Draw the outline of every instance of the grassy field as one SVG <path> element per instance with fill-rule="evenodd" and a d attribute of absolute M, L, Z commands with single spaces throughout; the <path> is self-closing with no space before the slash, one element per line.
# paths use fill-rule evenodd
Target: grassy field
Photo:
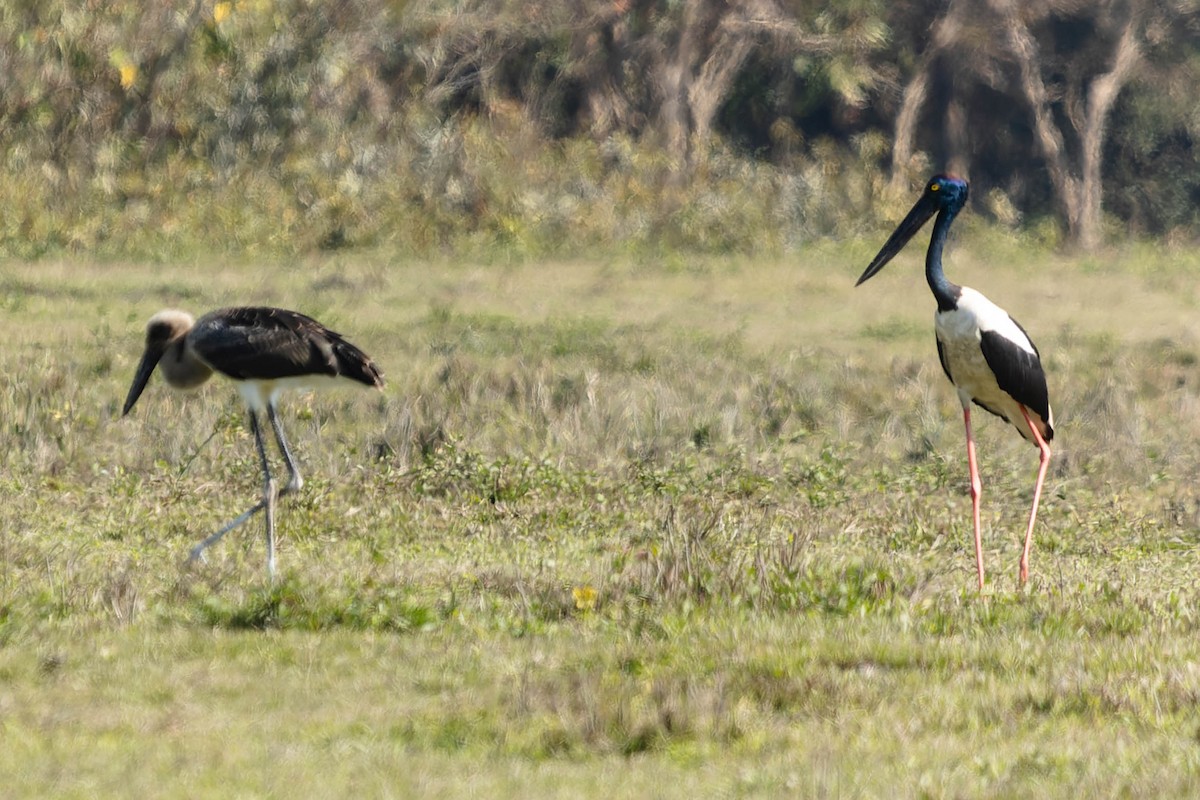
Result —
<path fill-rule="evenodd" d="M 960 408 L 935 359 L 931 300 L 914 253 L 859 290 L 851 286 L 874 250 L 870 244 L 819 247 L 781 264 L 729 260 L 501 265 L 398 263 L 371 254 L 283 264 L 10 264 L 0 267 L 0 483 L 0 768 L 5 796 L 372 797 L 1195 797 L 1200 790 L 1200 494 L 1200 257 L 1139 247 L 1088 260 L 1025 254 L 982 233 L 949 253 L 949 273 L 1013 311 L 1037 341 L 1049 373 L 1058 431 L 1026 590 L 1017 586 L 1017 565 L 1037 453 L 998 420 L 978 414 L 988 588 L 976 593 Z M 150 314 L 165 306 L 194 310 L 254 301 L 299 308 L 347 334 L 382 364 L 388 389 L 293 396 L 282 411 L 307 482 L 280 512 L 280 580 L 267 584 L 260 520 L 231 535 L 196 569 L 181 566 L 190 546 L 255 501 L 260 485 L 252 440 L 234 390 L 217 382 L 188 397 L 155 379 L 129 418 L 118 416 Z"/>

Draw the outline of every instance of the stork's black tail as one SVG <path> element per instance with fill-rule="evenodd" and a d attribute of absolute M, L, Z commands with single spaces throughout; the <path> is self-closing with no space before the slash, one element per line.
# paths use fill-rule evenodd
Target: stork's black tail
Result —
<path fill-rule="evenodd" d="M 364 384 L 368 386 L 382 389 L 384 385 L 383 374 L 370 357 L 357 347 L 337 334 L 330 331 L 329 335 L 336 362 L 338 375 Z"/>

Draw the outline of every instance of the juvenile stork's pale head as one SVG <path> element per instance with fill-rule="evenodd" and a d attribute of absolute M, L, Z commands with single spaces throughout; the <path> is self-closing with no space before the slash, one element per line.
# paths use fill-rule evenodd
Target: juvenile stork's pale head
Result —
<path fill-rule="evenodd" d="M 137 369 L 123 408 L 123 416 L 128 414 L 144 390 L 157 365 L 169 349 L 178 346 L 179 357 L 183 357 L 183 340 L 194 324 L 194 318 L 186 312 L 178 309 L 168 309 L 156 313 L 147 323 L 145 349 Z M 171 384 L 180 388 L 189 388 L 204 382 L 212 371 L 206 368 L 201 371 L 193 371 L 198 380 L 182 381 L 176 380 L 174 374 L 168 374 L 168 379 Z"/>

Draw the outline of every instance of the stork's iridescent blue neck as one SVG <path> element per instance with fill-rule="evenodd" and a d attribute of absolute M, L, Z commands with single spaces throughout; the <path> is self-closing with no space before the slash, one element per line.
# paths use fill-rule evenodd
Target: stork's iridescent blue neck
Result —
<path fill-rule="evenodd" d="M 926 261 L 926 273 L 927 281 L 938 303 L 939 312 L 955 310 L 962 288 L 946 279 L 943 271 L 941 258 L 950 225 L 966 203 L 969 190 L 965 180 L 945 175 L 936 175 L 927 182 L 925 192 L 895 230 L 857 281 L 856 285 L 860 285 L 877 273 L 904 247 L 929 219 L 936 214 L 936 219 Z"/>
<path fill-rule="evenodd" d="M 942 254 L 950 226 L 962 206 L 946 205 L 941 208 L 936 217 L 930 244 L 926 258 L 926 279 L 937 301 L 939 311 L 949 311 L 957 308 L 957 301 L 961 293 L 961 287 L 946 278 L 942 264 Z"/>

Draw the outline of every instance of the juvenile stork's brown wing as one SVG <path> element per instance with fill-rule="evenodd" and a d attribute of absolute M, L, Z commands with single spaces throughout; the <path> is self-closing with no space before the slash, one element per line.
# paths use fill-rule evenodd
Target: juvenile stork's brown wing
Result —
<path fill-rule="evenodd" d="M 236 307 L 217 310 L 199 318 L 189 336 L 189 344 L 198 356 L 219 372 L 238 380 L 271 380 L 290 377 L 317 376 L 344 377 L 372 386 L 383 386 L 382 374 L 368 356 L 341 336 L 310 317 L 293 311 L 270 307 Z"/>

